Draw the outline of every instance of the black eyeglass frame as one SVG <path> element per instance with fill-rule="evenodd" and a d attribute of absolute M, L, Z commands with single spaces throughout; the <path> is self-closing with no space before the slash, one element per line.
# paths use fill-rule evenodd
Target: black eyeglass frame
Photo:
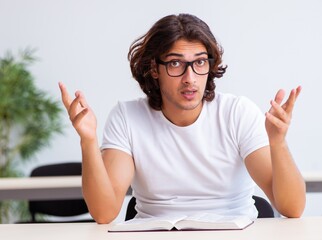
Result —
<path fill-rule="evenodd" d="M 168 64 L 172 62 L 174 62 L 174 60 L 166 61 L 167 62 L 160 60 L 162 59 L 156 59 L 156 63 L 159 64 L 164 65 L 166 67 L 166 71 L 169 76 L 172 77 L 179 77 L 185 74 L 186 70 L 187 70 L 188 66 L 192 66 L 191 67 L 194 73 L 196 73 L 198 75 L 206 75 L 210 72 L 214 62 L 214 59 L 212 58 L 206 58 L 202 59 L 197 59 L 193 61 L 185 61 L 177 60 L 175 61 L 179 61 L 185 64 L 185 68 L 182 74 L 178 75 L 170 75 L 168 71 Z M 201 74 L 196 72 L 193 66 L 194 63 L 201 60 L 205 60 L 209 62 L 209 69 L 207 73 L 205 73 Z"/>

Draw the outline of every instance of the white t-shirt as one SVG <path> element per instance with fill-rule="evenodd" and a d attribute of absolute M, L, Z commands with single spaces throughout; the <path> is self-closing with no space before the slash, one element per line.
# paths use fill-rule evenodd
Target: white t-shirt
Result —
<path fill-rule="evenodd" d="M 191 125 L 184 127 L 176 126 L 166 119 L 162 112 L 154 110 L 149 106 L 146 98 L 125 102 L 120 102 L 111 112 L 106 124 L 101 148 L 112 148 L 121 150 L 129 154 L 133 157 L 135 165 L 135 175 L 131 186 L 137 202 L 136 209 L 139 217 L 175 215 L 180 214 L 191 214 L 199 212 L 210 212 L 225 215 L 246 215 L 252 218 L 256 218 L 258 214 L 251 197 L 254 191 L 254 183 L 248 173 L 243 160 L 252 152 L 268 144 L 268 139 L 264 124 L 264 116 L 256 105 L 244 97 L 238 97 L 228 94 L 216 93 L 215 99 L 211 102 L 204 102 L 203 108 L 197 120 Z"/>

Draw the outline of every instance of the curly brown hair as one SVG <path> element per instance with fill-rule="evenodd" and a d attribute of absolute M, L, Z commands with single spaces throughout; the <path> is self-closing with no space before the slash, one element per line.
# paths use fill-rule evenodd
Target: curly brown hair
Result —
<path fill-rule="evenodd" d="M 159 86 L 158 80 L 153 78 L 151 74 L 151 70 L 152 62 L 171 49 L 171 48 L 176 41 L 180 39 L 185 39 L 189 41 L 199 41 L 206 47 L 209 58 L 214 58 L 214 63 L 208 75 L 204 96 L 204 100 L 208 101 L 212 101 L 215 95 L 214 91 L 216 87 L 214 79 L 222 77 L 227 68 L 221 65 L 222 59 L 223 49 L 218 43 L 207 24 L 195 16 L 188 14 L 180 14 L 178 15 L 171 15 L 164 17 L 157 21 L 147 33 L 133 42 L 130 47 L 128 57 L 132 74 L 134 78 L 139 84 L 143 92 L 147 95 L 149 104 L 154 110 L 161 110 L 162 102 L 161 92 Z"/>

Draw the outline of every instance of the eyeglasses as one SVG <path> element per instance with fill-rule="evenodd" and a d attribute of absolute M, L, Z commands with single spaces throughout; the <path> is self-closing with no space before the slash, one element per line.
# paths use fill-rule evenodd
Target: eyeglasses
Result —
<path fill-rule="evenodd" d="M 203 59 L 199 59 L 189 62 L 178 60 L 173 60 L 165 62 L 159 59 L 156 59 L 156 63 L 160 64 L 165 65 L 166 69 L 168 75 L 172 77 L 178 77 L 183 75 L 186 71 L 189 65 L 195 73 L 199 75 L 205 75 L 209 73 L 210 71 L 210 67 L 213 65 L 214 59 L 210 58 L 206 59 L 202 58 Z"/>

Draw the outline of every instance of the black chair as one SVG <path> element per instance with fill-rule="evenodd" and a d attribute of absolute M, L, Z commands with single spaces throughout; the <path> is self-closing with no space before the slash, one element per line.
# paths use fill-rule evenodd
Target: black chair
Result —
<path fill-rule="evenodd" d="M 272 207 L 268 201 L 261 197 L 257 196 L 254 195 L 253 198 L 255 201 L 255 207 L 257 208 L 259 215 L 258 213 L 258 218 L 274 218 L 274 212 Z M 134 218 L 137 213 L 137 212 L 135 209 L 136 201 L 135 197 L 132 197 L 129 202 L 127 208 L 125 219 L 125 221 L 129 220 Z"/>
<path fill-rule="evenodd" d="M 59 217 L 72 217 L 88 213 L 88 209 L 86 204 L 83 198 L 79 199 L 53 200 L 30 200 L 28 203 L 28 207 L 31 215 L 31 219 L 30 223 L 39 223 L 62 222 L 82 222 L 95 221 L 92 219 L 69 220 L 67 221 L 62 220 L 57 221 L 39 220 L 37 219 L 37 215 L 40 214 Z M 31 177 L 46 176 L 64 176 L 81 175 L 81 162 L 68 162 L 66 163 L 62 163 L 46 165 L 41 166 L 33 169 L 30 175 Z"/>
<path fill-rule="evenodd" d="M 135 209 L 136 203 L 136 198 L 134 197 L 132 197 L 129 202 L 127 208 L 126 212 L 125 221 L 132 219 L 136 216 L 137 212 Z"/>
<path fill-rule="evenodd" d="M 258 213 L 258 218 L 274 218 L 274 212 L 272 207 L 270 203 L 265 199 L 261 197 L 255 195 L 254 194 L 252 198 L 256 201 L 255 202 L 254 204 L 257 209 Z"/>

